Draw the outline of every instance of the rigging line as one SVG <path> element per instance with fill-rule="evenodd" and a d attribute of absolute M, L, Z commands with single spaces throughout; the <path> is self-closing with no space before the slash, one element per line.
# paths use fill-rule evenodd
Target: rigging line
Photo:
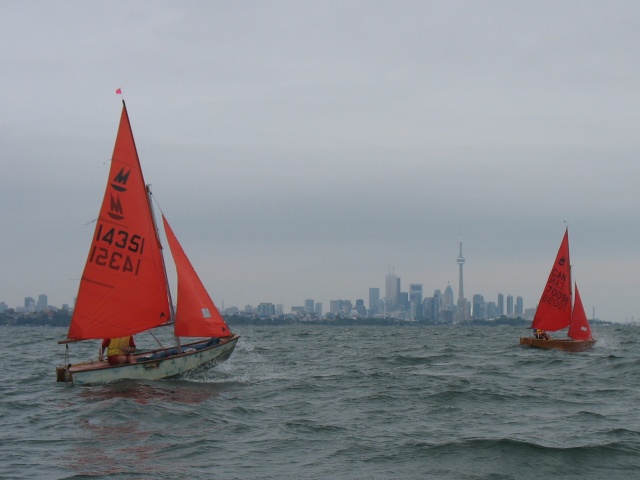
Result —
<path fill-rule="evenodd" d="M 156 341 L 162 350 L 166 350 L 166 347 L 163 345 L 162 344 L 156 336 L 151 330 L 147 330 L 147 332 L 151 334 L 151 335 Z"/>
<path fill-rule="evenodd" d="M 162 215 L 164 215 L 164 213 L 159 203 L 155 197 L 155 196 L 151 190 L 151 186 L 149 183 L 147 186 L 148 191 L 150 196 Z"/>

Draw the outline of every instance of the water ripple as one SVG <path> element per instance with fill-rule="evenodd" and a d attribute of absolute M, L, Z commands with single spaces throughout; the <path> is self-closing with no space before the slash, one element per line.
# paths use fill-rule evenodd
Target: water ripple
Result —
<path fill-rule="evenodd" d="M 64 360 L 64 350 L 55 343 L 66 331 L 55 328 L 2 328 L 5 336 L 24 339 L 20 360 L 4 356 L 0 361 L 0 380 L 4 386 L 0 398 L 0 478 L 227 478 L 231 479 L 330 478 L 369 479 L 408 478 L 447 479 L 631 478 L 640 476 L 640 330 L 632 327 L 594 328 L 599 341 L 592 351 L 577 354 L 521 348 L 517 343 L 523 329 L 456 328 L 334 327 L 302 326 L 237 328 L 242 338 L 230 360 L 216 367 L 174 380 L 151 382 L 124 381 L 102 386 L 78 387 L 55 383 L 54 366 Z M 91 358 L 97 354 L 97 343 L 86 342 L 73 346 L 75 359 Z"/>

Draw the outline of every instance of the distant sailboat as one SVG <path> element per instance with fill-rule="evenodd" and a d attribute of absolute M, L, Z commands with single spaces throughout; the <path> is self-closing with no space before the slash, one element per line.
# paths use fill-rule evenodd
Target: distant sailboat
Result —
<path fill-rule="evenodd" d="M 127 337 L 159 326 L 173 324 L 177 345 L 134 355 L 136 363 L 113 365 L 99 360 L 70 365 L 65 357 L 65 365 L 57 367 L 57 381 L 62 382 L 85 383 L 101 383 L 122 379 L 157 379 L 175 376 L 202 366 L 211 366 L 227 359 L 236 347 L 239 336 L 231 332 L 204 287 L 163 215 L 163 225 L 176 267 L 178 280 L 178 296 L 175 314 L 167 279 L 162 249 L 151 202 L 151 194 L 144 181 L 126 107 L 124 102 L 106 189 L 83 274 L 67 338 L 58 343 L 69 343 L 83 340 Z M 180 336 L 205 338 L 181 345 Z"/>
<path fill-rule="evenodd" d="M 537 348 L 550 349 L 560 349 L 574 352 L 588 350 L 595 344 L 582 302 L 577 286 L 575 285 L 576 299 L 572 309 L 571 274 L 571 269 L 569 251 L 568 228 L 565 233 L 536 311 L 531 327 L 532 329 L 546 331 L 557 331 L 569 327 L 568 334 L 569 339 L 550 339 L 531 337 L 520 337 L 520 344 Z"/>

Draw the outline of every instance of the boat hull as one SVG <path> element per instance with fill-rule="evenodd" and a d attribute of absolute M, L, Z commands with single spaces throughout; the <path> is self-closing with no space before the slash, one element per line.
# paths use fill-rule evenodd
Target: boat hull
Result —
<path fill-rule="evenodd" d="M 146 359 L 163 350 L 158 350 L 137 355 L 138 363 L 114 366 L 110 365 L 106 361 L 90 362 L 56 367 L 57 381 L 82 385 L 107 383 L 119 380 L 129 379 L 142 380 L 154 380 L 173 377 L 200 368 L 209 368 L 228 359 L 232 353 L 240 336 L 234 335 L 228 339 L 211 346 L 204 346 L 208 341 L 190 343 L 182 346 L 183 353 L 173 355 L 162 358 Z"/>
<path fill-rule="evenodd" d="M 547 340 L 543 339 L 538 339 L 530 337 L 520 337 L 520 345 L 544 349 L 558 349 L 571 352 L 579 352 L 591 349 L 596 342 L 596 339 L 583 340 L 561 339 L 551 339 Z"/>

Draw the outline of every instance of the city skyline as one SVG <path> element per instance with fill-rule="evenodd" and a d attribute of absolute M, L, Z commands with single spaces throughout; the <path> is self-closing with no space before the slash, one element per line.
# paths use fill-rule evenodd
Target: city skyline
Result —
<path fill-rule="evenodd" d="M 385 296 L 380 297 L 380 287 L 368 287 L 368 295 L 352 298 L 344 296 L 323 301 L 319 301 L 312 295 L 297 303 L 290 304 L 289 308 L 282 302 L 270 300 L 262 300 L 258 302 L 247 302 L 237 305 L 227 305 L 223 302 L 215 302 L 219 310 L 224 313 L 232 308 L 244 312 L 247 306 L 251 306 L 253 310 L 259 309 L 259 304 L 269 304 L 282 307 L 283 314 L 301 311 L 311 312 L 317 312 L 318 306 L 323 309 L 323 313 L 329 313 L 327 306 L 336 301 L 346 301 L 355 305 L 358 301 L 364 302 L 367 310 L 374 314 L 380 314 L 384 307 L 384 313 L 392 315 L 402 309 L 406 309 L 407 314 L 413 318 L 413 313 L 409 313 L 412 304 L 423 304 L 422 299 L 433 298 L 437 296 L 443 296 L 445 305 L 449 304 L 453 305 L 453 291 L 449 282 L 444 289 L 434 288 L 431 296 L 425 294 L 424 283 L 410 283 L 407 290 L 403 292 L 401 277 L 395 276 L 395 269 L 390 268 L 385 278 L 387 292 Z M 74 302 L 64 302 L 59 305 L 49 304 L 47 293 L 40 293 L 37 297 L 25 296 L 22 303 L 18 305 L 13 305 L 0 298 L 1 307 L 27 311 L 42 311 L 48 306 L 58 308 L 73 308 Z M 517 298 L 523 303 L 523 296 L 499 292 L 496 296 L 495 301 L 484 298 L 484 294 L 473 294 L 474 298 L 481 296 L 484 304 L 493 303 L 498 307 L 497 314 L 517 314 L 513 309 L 513 305 L 503 308 L 500 298 Z M 372 307 L 372 290 L 378 290 L 377 299 L 381 308 L 378 310 Z M 460 266 L 460 260 L 462 249 L 462 241 L 460 241 L 460 255 L 456 261 Z M 420 300 L 415 302 L 414 294 L 419 291 Z M 451 290 L 450 300 L 445 299 L 447 290 Z M 402 294 L 406 297 L 403 305 L 399 305 Z M 474 303 L 466 301 L 471 304 L 471 315 L 475 317 L 473 310 Z M 520 314 L 527 310 L 521 305 Z M 388 297 L 390 288 L 395 292 Z M 464 320 L 468 318 L 457 318 L 457 320 Z M 460 298 L 458 298 L 458 306 L 460 303 Z M 460 288 L 459 293 L 464 291 Z"/>
<path fill-rule="evenodd" d="M 231 310 L 236 310 L 240 312 L 246 311 L 247 307 L 251 307 L 251 312 L 260 312 L 260 305 L 273 305 L 275 314 L 284 314 L 304 312 L 320 315 L 334 312 L 325 310 L 325 306 L 337 302 L 347 302 L 356 306 L 358 302 L 365 302 L 364 298 L 349 299 L 345 297 L 340 299 L 333 299 L 326 303 L 317 301 L 313 298 L 309 298 L 298 304 L 292 304 L 288 310 L 283 303 L 269 301 L 254 303 L 248 302 L 242 305 L 223 306 L 217 305 L 222 313 L 232 313 Z M 49 304 L 46 300 L 42 305 L 40 298 L 47 298 L 47 294 L 40 294 L 38 302 L 31 296 L 24 297 L 24 302 L 20 305 L 12 305 L 0 299 L 0 312 L 11 309 L 20 312 L 41 312 L 51 308 L 58 310 L 68 309 L 73 310 L 73 303 L 64 303 L 60 305 Z M 480 296 L 485 304 L 493 303 L 496 308 L 495 316 L 508 315 L 523 315 L 527 309 L 522 305 L 523 297 L 509 294 L 505 296 L 500 292 L 495 301 L 487 300 L 480 294 L 475 294 L 474 297 Z M 382 309 L 375 312 L 367 302 L 366 315 L 381 315 Z M 511 299 L 511 305 L 507 300 L 507 307 L 503 309 L 499 306 L 501 297 Z M 433 297 L 424 296 L 424 299 L 433 298 L 442 293 L 440 289 L 435 289 Z M 515 297 L 522 307 L 518 310 L 513 301 Z M 494 314 L 490 317 L 477 317 L 474 311 L 472 318 L 493 318 Z M 310 311 L 308 305 L 309 300 L 313 302 L 313 306 Z M 392 317 L 396 310 L 385 312 Z M 406 314 L 413 320 L 413 315 L 409 315 L 409 309 Z M 371 286 L 369 290 L 378 289 Z M 381 299 L 381 306 L 385 300 Z M 283 308 L 280 312 L 278 307 Z"/>
<path fill-rule="evenodd" d="M 413 320 L 415 316 L 429 316 L 429 312 L 423 311 L 415 312 L 413 309 L 415 305 L 423 303 L 421 299 L 442 297 L 442 289 L 434 287 L 432 297 L 424 295 L 424 283 L 410 283 L 408 291 L 402 291 L 401 278 L 395 275 L 395 268 L 390 265 L 384 281 L 385 295 L 380 297 L 380 287 L 368 287 L 368 306 L 367 311 L 372 314 L 395 314 L 400 310 L 409 315 Z M 295 313 L 303 311 L 312 312 L 323 309 L 324 305 L 330 305 L 336 302 L 345 302 L 349 303 L 364 302 L 365 297 L 358 296 L 354 299 L 344 296 L 318 302 L 309 298 L 300 303 L 291 303 L 288 312 L 284 303 L 266 300 L 256 303 L 246 302 L 241 305 L 225 305 L 223 299 L 219 303 L 214 300 L 219 310 L 223 313 L 230 311 L 246 311 L 248 306 L 254 311 L 259 311 L 261 305 L 271 305 L 278 308 L 280 314 Z M 473 294 L 473 301 L 469 301 L 464 295 L 464 288 L 463 267 L 465 260 L 463 253 L 463 240 L 461 232 L 459 238 L 459 254 L 455 261 L 459 267 L 458 280 L 458 297 L 455 306 L 453 300 L 453 291 L 449 281 L 445 287 L 444 304 L 451 306 L 456 315 L 448 320 L 463 321 L 477 316 L 474 310 L 476 303 L 475 298 L 480 297 L 479 304 L 484 308 L 484 295 L 479 293 Z M 37 303 L 34 297 L 26 296 L 22 305 L 12 307 L 0 298 L 0 307 L 24 309 L 28 311 L 43 311 L 42 304 L 46 305 L 48 301 L 48 295 L 39 293 Z M 513 313 L 513 304 L 504 309 L 501 300 L 504 294 L 499 290 L 495 302 L 488 300 L 486 304 L 493 303 L 497 305 L 497 311 L 499 315 Z M 378 307 L 372 307 L 372 289 L 377 291 Z M 519 314 L 523 314 L 526 309 L 522 305 L 523 297 L 518 294 Z M 63 306 L 74 308 L 73 303 L 63 302 Z M 415 301 L 414 287 L 421 300 Z M 506 297 L 513 299 L 514 295 L 510 293 Z M 54 305 L 50 305 L 56 308 L 65 308 Z M 308 302 L 314 302 L 311 307 Z M 423 305 L 419 308 L 427 308 Z"/>
<path fill-rule="evenodd" d="M 329 313 L 328 306 L 335 302 L 349 302 L 354 304 L 359 301 L 367 302 L 367 311 L 371 310 L 371 290 L 378 290 L 378 298 L 384 312 L 390 315 L 399 313 L 397 308 L 402 296 L 404 296 L 405 315 L 414 319 L 415 313 L 411 304 L 412 295 L 411 288 L 415 286 L 420 286 L 420 297 L 425 299 L 442 296 L 446 304 L 452 305 L 455 315 L 446 320 L 459 322 L 473 318 L 486 318 L 476 316 L 476 298 L 480 297 L 479 304 L 483 310 L 483 314 L 491 314 L 483 309 L 490 304 L 494 304 L 493 308 L 497 315 L 522 315 L 537 308 L 538 297 L 532 305 L 524 305 L 524 297 L 510 292 L 505 295 L 503 291 L 497 290 L 494 300 L 482 293 L 474 293 L 471 300 L 464 296 L 464 285 L 463 266 L 466 260 L 463 255 L 463 246 L 462 233 L 460 233 L 458 242 L 459 252 L 455 261 L 458 266 L 458 296 L 455 305 L 451 282 L 447 282 L 447 286 L 443 289 L 433 287 L 433 296 L 425 295 L 424 283 L 413 282 L 409 283 L 409 289 L 403 292 L 401 277 L 395 275 L 395 267 L 388 265 L 388 271 L 384 279 L 384 287 L 385 295 L 380 296 L 381 287 L 366 287 L 367 295 L 357 295 L 350 297 L 344 295 L 318 301 L 314 295 L 307 295 L 304 300 L 288 303 L 266 299 L 258 301 L 251 301 L 230 305 L 223 300 L 213 301 L 222 313 L 227 313 L 235 311 L 245 311 L 250 306 L 253 311 L 259 311 L 261 305 L 272 305 L 277 309 L 282 309 L 281 314 L 296 313 L 302 311 L 309 311 L 308 301 L 313 300 L 315 310 L 319 308 L 325 313 Z M 0 308 L 14 308 L 27 311 L 41 311 L 42 302 L 48 303 L 48 295 L 40 293 L 36 302 L 35 297 L 25 296 L 22 304 L 12 305 L 0 297 Z M 75 295 L 71 302 L 63 302 L 59 305 L 49 304 L 56 308 L 72 308 L 75 300 Z M 595 306 L 587 313 L 595 319 Z M 511 304 L 503 305 L 504 298 L 511 299 Z M 428 312 L 422 311 L 418 316 L 429 316 Z M 518 311 L 513 302 L 513 298 L 517 299 Z M 27 304 L 29 300 L 33 305 L 32 309 Z M 381 314 L 378 310 L 371 314 Z M 449 291 L 449 300 L 447 300 L 447 291 Z M 173 286 L 172 291 L 178 291 Z"/>

